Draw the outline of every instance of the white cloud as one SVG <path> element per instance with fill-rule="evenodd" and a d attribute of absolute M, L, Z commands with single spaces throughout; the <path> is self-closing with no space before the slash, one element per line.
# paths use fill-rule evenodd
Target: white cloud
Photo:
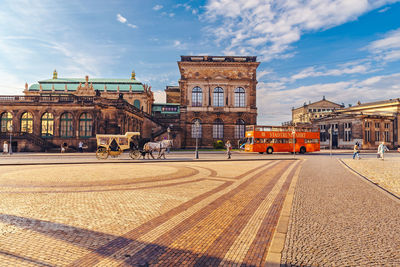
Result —
<path fill-rule="evenodd" d="M 389 10 L 390 8 L 391 7 L 386 7 L 378 11 L 379 13 L 383 13 Z"/>
<path fill-rule="evenodd" d="M 234 53 L 242 53 L 261 54 L 264 61 L 281 56 L 291 48 L 292 44 L 299 40 L 302 34 L 308 32 L 322 30 L 336 26 L 357 19 L 360 15 L 389 3 L 397 2 L 399 0 L 324 0 L 314 1 L 292 0 L 209 0 L 205 7 L 205 18 L 215 24 L 208 28 L 215 36 L 219 43 L 223 42 L 226 48 L 225 52 Z"/>
<path fill-rule="evenodd" d="M 173 13 L 169 13 L 169 17 L 174 17 L 176 15 Z"/>
<path fill-rule="evenodd" d="M 153 10 L 157 11 L 162 9 L 164 7 L 161 5 L 155 5 L 153 8 Z"/>
<path fill-rule="evenodd" d="M 314 67 L 310 67 L 303 70 L 296 74 L 291 76 L 290 81 L 294 81 L 311 77 L 332 76 L 340 76 L 348 74 L 364 74 L 370 72 L 370 68 L 372 67 L 368 63 L 363 65 L 358 65 L 340 68 L 332 69 L 321 68 L 317 69 Z"/>
<path fill-rule="evenodd" d="M 137 25 L 135 25 L 128 23 L 127 26 L 130 27 L 134 29 L 138 28 Z"/>
<path fill-rule="evenodd" d="M 117 21 L 122 22 L 120 23 L 125 24 L 129 27 L 134 29 L 138 28 L 138 26 L 130 23 L 126 23 L 129 21 L 127 19 L 120 14 L 117 14 Z"/>
<path fill-rule="evenodd" d="M 126 23 L 127 21 L 127 19 L 120 14 L 117 14 L 117 20 L 122 23 Z"/>
<path fill-rule="evenodd" d="M 291 120 L 291 108 L 294 107 L 296 108 L 310 101 L 314 102 L 322 99 L 323 95 L 328 100 L 338 103 L 353 104 L 353 105 L 359 101 L 363 103 L 390 99 L 399 95 L 400 81 L 400 73 L 394 73 L 396 74 L 375 76 L 362 80 L 353 80 L 344 82 L 326 83 L 322 83 L 305 86 L 301 86 L 293 88 L 287 88 L 284 83 L 277 82 L 269 83 L 259 83 L 257 88 L 258 124 L 271 124 L 280 125 L 282 122 Z"/>
<path fill-rule="evenodd" d="M 367 49 L 373 54 L 375 55 L 377 60 L 381 60 L 385 62 L 388 62 L 400 60 L 400 27 L 399 29 L 392 31 L 388 32 L 385 36 L 385 37 L 370 43 L 366 48 Z"/>
<path fill-rule="evenodd" d="M 187 49 L 187 46 L 189 46 L 185 43 L 180 42 L 182 41 L 176 40 L 173 42 L 173 47 L 175 47 L 177 49 L 183 50 Z"/>

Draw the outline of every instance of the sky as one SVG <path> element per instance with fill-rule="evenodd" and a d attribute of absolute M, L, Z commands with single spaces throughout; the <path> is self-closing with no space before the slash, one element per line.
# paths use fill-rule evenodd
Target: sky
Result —
<path fill-rule="evenodd" d="M 222 55 L 255 56 L 260 63 L 257 74 L 258 83 L 257 90 L 258 124 L 278 125 L 291 119 L 291 109 L 307 103 L 321 100 L 324 96 L 328 100 L 345 105 L 400 98 L 400 0 L 193 0 L 183 1 L 161 0 L 84 0 L 0 0 L 0 95 L 21 95 L 26 82 L 30 84 L 52 77 L 52 73 L 55 68 L 59 77 L 82 78 L 87 75 L 93 78 L 129 78 L 134 68 L 138 80 L 151 86 L 157 102 L 165 102 L 164 88 L 168 85 L 177 85 L 180 76 L 177 64 L 181 55 Z"/>

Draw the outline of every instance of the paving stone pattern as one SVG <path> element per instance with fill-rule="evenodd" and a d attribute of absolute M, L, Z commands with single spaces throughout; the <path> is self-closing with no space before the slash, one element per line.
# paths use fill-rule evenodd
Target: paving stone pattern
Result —
<path fill-rule="evenodd" d="M 272 161 L 222 162 L 217 164 L 204 162 L 178 163 L 118 164 L 118 166 L 97 164 L 88 165 L 48 166 L 2 166 L 0 178 L 0 266 L 219 266 L 261 266 L 265 264 L 266 256 L 286 194 L 295 173 L 302 161 L 288 160 L 270 160 Z"/>
<path fill-rule="evenodd" d="M 285 246 L 282 256 L 281 264 L 288 266 L 400 266 L 400 203 L 375 188 L 357 176 L 349 173 L 335 158 L 323 157 L 308 159 L 303 165 L 296 188 Z"/>

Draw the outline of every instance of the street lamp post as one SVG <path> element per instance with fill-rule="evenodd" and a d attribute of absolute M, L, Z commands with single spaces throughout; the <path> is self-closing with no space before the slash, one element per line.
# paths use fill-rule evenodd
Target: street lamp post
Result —
<path fill-rule="evenodd" d="M 200 123 L 197 119 L 195 123 L 196 131 L 196 143 L 195 158 L 198 159 L 199 159 L 198 146 L 199 131 L 200 125 Z"/>
<path fill-rule="evenodd" d="M 10 139 L 9 152 L 10 156 L 12 153 L 12 137 L 13 127 L 11 124 L 9 128 L 10 132 Z"/>
<path fill-rule="evenodd" d="M 295 132 L 296 134 L 294 126 L 292 131 L 293 141 L 293 156 L 295 159 Z"/>
<path fill-rule="evenodd" d="M 167 129 L 167 135 L 169 141 L 170 139 L 170 132 L 171 130 L 169 126 Z M 170 153 L 170 148 L 168 145 L 167 149 L 167 153 Z"/>
<path fill-rule="evenodd" d="M 332 128 L 332 124 L 331 124 L 329 129 L 329 133 L 330 137 L 329 135 L 330 139 L 330 157 L 332 157 L 332 140 L 333 136 L 332 132 L 333 134 Z"/>

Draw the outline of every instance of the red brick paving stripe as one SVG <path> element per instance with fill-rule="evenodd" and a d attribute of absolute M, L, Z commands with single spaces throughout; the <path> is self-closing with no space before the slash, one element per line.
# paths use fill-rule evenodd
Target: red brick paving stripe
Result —
<path fill-rule="evenodd" d="M 130 244 L 136 239 L 154 229 L 167 221 L 178 214 L 186 210 L 192 206 L 212 195 L 221 191 L 233 183 L 234 182 L 225 182 L 225 183 L 210 191 L 202 194 L 182 204 L 159 216 L 152 219 L 117 238 L 101 246 L 92 252 L 87 254 L 79 259 L 73 262 L 70 266 L 85 266 L 94 265 L 100 261 L 104 257 L 110 256 L 122 248 Z M 252 169 L 253 172 L 257 170 L 270 164 L 270 162 L 262 166 Z"/>
<path fill-rule="evenodd" d="M 164 260 L 170 265 L 174 265 L 178 263 L 180 259 L 184 257 L 188 258 L 189 262 L 195 266 L 218 266 L 227 252 L 240 234 L 243 229 L 247 224 L 249 219 L 253 216 L 254 213 L 270 192 L 287 168 L 290 163 L 277 167 L 277 172 L 256 196 L 252 196 L 252 200 L 248 203 L 224 231 L 218 237 L 202 256 L 193 254 L 179 256 L 174 258 L 172 255 L 166 254 L 159 258 L 159 260 Z M 265 175 L 261 175 L 256 179 L 265 179 Z"/>
<path fill-rule="evenodd" d="M 242 231 L 247 224 L 250 219 L 263 201 L 268 196 L 275 185 L 279 180 L 288 167 L 289 166 L 281 166 L 281 168 L 275 176 L 271 180 L 258 194 L 254 196 L 251 202 L 250 201 L 237 216 L 237 217 L 226 229 L 214 242 L 208 249 L 205 253 L 205 256 L 198 258 L 195 263 L 195 266 L 218 266 L 230 248 Z M 264 175 L 259 177 L 263 179 Z"/>
<path fill-rule="evenodd" d="M 267 253 L 275 230 L 279 219 L 281 210 L 288 190 L 296 170 L 301 166 L 297 165 L 291 172 L 288 176 L 281 189 L 270 208 L 259 229 L 256 236 L 251 245 L 243 261 L 242 265 L 249 266 L 262 266 L 266 259 Z"/>
<path fill-rule="evenodd" d="M 129 259 L 125 260 L 128 265 L 139 265 L 145 262 L 152 264 L 157 264 L 158 260 L 164 253 L 169 253 L 176 254 L 177 250 L 171 249 L 167 247 L 172 244 L 178 236 L 183 234 L 190 229 L 199 221 L 211 213 L 226 201 L 227 201 L 240 192 L 255 181 L 259 176 L 263 174 L 266 170 L 261 170 L 254 175 L 246 181 L 234 189 L 221 196 L 188 218 L 183 221 L 168 232 L 165 233 L 158 238 L 151 244 L 148 245 L 133 255 Z M 266 165 L 255 168 L 256 169 L 260 169 Z M 281 165 L 286 165 L 286 163 L 280 162 Z M 272 165 L 275 167 L 278 165 Z"/>

